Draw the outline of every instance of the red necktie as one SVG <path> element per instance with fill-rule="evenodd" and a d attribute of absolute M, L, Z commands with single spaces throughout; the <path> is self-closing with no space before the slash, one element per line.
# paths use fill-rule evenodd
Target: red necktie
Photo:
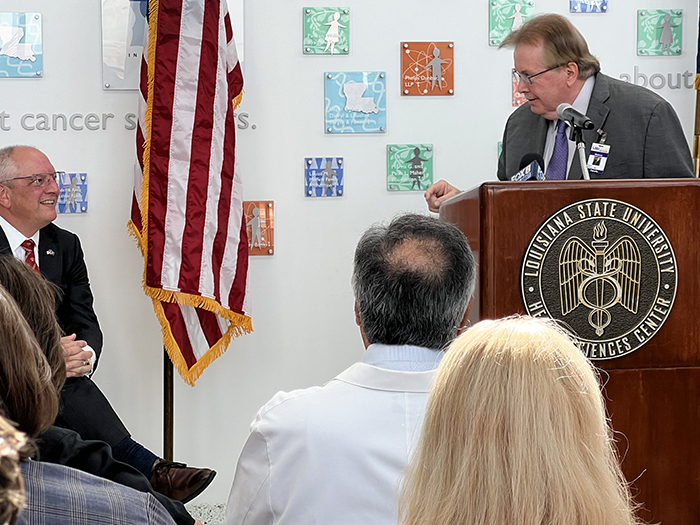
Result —
<path fill-rule="evenodd" d="M 32 239 L 28 239 L 21 243 L 21 247 L 25 250 L 25 257 L 24 262 L 39 274 L 40 272 L 38 265 L 36 261 L 34 251 L 35 243 Z"/>

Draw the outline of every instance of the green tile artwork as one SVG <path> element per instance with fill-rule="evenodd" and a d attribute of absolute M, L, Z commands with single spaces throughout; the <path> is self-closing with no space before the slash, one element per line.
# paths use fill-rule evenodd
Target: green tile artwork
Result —
<path fill-rule="evenodd" d="M 433 183 L 433 144 L 388 144 L 387 149 L 387 190 L 392 191 L 423 191 Z"/>
<path fill-rule="evenodd" d="M 637 10 L 637 56 L 676 56 L 681 54 L 683 13 L 680 9 L 655 10 L 650 9 Z"/>
<path fill-rule="evenodd" d="M 504 38 L 513 30 L 520 28 L 522 24 L 534 15 L 534 0 L 489 0 L 489 46 L 499 46 Z"/>
<path fill-rule="evenodd" d="M 348 55 L 350 50 L 350 9 L 341 7 L 304 7 L 303 12 L 303 54 L 340 55 Z"/>

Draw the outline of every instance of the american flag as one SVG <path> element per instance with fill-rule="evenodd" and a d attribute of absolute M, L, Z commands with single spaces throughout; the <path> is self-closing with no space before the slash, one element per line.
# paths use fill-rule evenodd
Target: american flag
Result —
<path fill-rule="evenodd" d="M 192 386 L 204 369 L 226 350 L 232 338 L 253 330 L 246 302 L 248 255 L 246 225 L 243 219 L 242 191 L 235 154 L 234 110 L 240 100 L 243 83 L 226 0 L 149 0 L 149 28 L 144 49 L 141 73 L 136 175 L 129 229 L 137 240 L 144 258 L 144 291 L 151 299 L 162 328 L 164 345 L 175 367 L 186 382 Z"/>

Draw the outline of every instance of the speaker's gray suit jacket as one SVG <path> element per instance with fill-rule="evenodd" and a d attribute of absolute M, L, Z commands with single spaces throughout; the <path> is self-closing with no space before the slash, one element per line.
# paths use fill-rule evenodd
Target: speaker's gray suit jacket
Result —
<path fill-rule="evenodd" d="M 602 129 L 607 135 L 606 143 L 611 146 L 604 174 L 590 174 L 592 178 L 614 179 L 680 177 L 693 177 L 692 161 L 688 145 L 678 118 L 672 106 L 660 96 L 642 87 L 612 78 L 599 73 L 596 79 L 587 113 L 595 125 L 594 129 L 583 132 L 588 159 L 592 143 L 601 141 L 597 130 Z M 529 104 L 525 104 L 512 113 L 506 124 L 498 168 L 498 179 L 506 180 L 519 171 L 522 157 L 529 153 L 543 154 L 548 126 L 550 121 L 532 112 Z M 582 173 L 578 160 L 575 156 L 567 179 L 582 179 Z"/>

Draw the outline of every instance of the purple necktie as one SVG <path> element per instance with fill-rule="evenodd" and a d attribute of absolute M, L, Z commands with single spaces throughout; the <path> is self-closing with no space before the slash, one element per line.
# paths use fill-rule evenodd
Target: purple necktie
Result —
<path fill-rule="evenodd" d="M 564 120 L 559 120 L 552 156 L 547 169 L 546 175 L 546 179 L 551 180 L 564 180 L 566 177 L 566 171 L 568 160 L 568 140 L 566 136 L 566 124 Z"/>

